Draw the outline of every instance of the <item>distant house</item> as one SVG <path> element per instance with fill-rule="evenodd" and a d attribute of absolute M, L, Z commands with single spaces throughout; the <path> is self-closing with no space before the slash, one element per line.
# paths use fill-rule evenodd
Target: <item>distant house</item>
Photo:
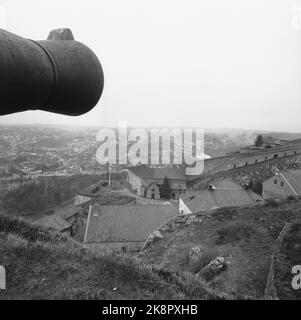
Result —
<path fill-rule="evenodd" d="M 68 222 L 59 216 L 57 215 L 49 215 L 51 216 L 46 216 L 39 219 L 35 221 L 35 223 L 44 227 L 50 228 L 59 232 L 64 233 L 62 234 L 72 235 L 72 224 Z"/>
<path fill-rule="evenodd" d="M 160 189 L 162 184 L 165 177 L 169 180 L 171 191 L 171 198 L 178 199 L 181 194 L 186 191 L 186 177 L 184 168 L 164 167 L 156 168 L 152 168 L 145 165 L 140 165 L 133 167 L 129 168 L 128 173 L 128 181 L 132 188 L 138 195 L 146 197 L 152 199 L 160 199 Z"/>
<path fill-rule="evenodd" d="M 285 143 L 281 140 L 280 139 L 269 136 L 263 136 L 262 142 L 262 146 L 266 148 L 274 148 L 283 144 Z"/>
<path fill-rule="evenodd" d="M 263 198 L 266 199 L 276 197 L 286 197 L 290 195 L 301 195 L 301 170 L 288 170 L 284 171 L 277 171 L 274 176 L 270 178 L 263 182 Z"/>
<path fill-rule="evenodd" d="M 261 197 L 253 192 L 248 190 L 246 190 L 239 185 L 230 180 L 224 180 L 217 182 L 209 188 L 196 191 L 192 191 L 188 193 L 183 197 L 180 198 L 179 203 L 179 214 L 186 214 L 193 213 L 201 211 L 207 211 L 219 207 L 243 206 L 257 204 L 263 201 Z"/>
<path fill-rule="evenodd" d="M 259 146 L 257 146 L 253 145 L 242 148 L 240 150 L 241 153 L 248 153 L 253 151 L 264 150 L 266 149 L 279 147 L 284 145 L 288 142 L 287 141 L 272 137 L 273 136 L 262 136 L 262 144 Z"/>
<path fill-rule="evenodd" d="M 99 248 L 110 251 L 119 250 L 139 250 L 149 235 L 156 229 L 164 223 L 168 221 L 172 218 L 177 215 L 177 208 L 172 205 L 126 205 L 120 206 L 116 205 L 110 206 L 91 205 L 90 207 L 84 240 L 85 245 L 92 249 Z"/>

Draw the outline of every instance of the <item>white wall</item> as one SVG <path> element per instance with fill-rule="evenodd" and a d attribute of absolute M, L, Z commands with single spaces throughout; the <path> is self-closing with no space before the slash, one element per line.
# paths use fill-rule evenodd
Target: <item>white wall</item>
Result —
<path fill-rule="evenodd" d="M 179 213 L 182 214 L 191 214 L 192 212 L 187 206 L 181 198 L 179 200 Z"/>

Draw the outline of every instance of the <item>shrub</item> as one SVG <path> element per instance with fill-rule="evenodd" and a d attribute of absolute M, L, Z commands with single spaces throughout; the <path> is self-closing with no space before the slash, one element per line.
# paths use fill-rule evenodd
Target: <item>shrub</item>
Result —
<path fill-rule="evenodd" d="M 255 228 L 255 226 L 248 224 L 240 222 L 234 222 L 220 228 L 217 232 L 218 237 L 215 242 L 218 245 L 226 244 L 229 243 L 242 240 L 243 239 L 249 239 L 257 232 Z"/>
<path fill-rule="evenodd" d="M 209 281 L 210 281 L 223 271 L 227 269 L 227 265 L 224 263 L 221 267 L 217 268 L 219 267 L 211 266 L 207 266 L 200 271 L 199 276 L 203 278 L 204 280 Z"/>
<path fill-rule="evenodd" d="M 217 219 L 219 220 L 228 219 L 232 219 L 236 212 L 236 208 L 226 207 L 224 208 L 218 209 L 212 213 L 212 217 Z"/>
<path fill-rule="evenodd" d="M 207 265 L 218 256 L 218 252 L 215 250 L 211 249 L 207 249 L 204 253 L 198 260 L 190 262 L 188 266 L 188 271 L 194 273 L 194 274 L 198 273 L 201 269 Z"/>
<path fill-rule="evenodd" d="M 272 199 L 266 199 L 265 202 L 265 206 L 272 207 L 276 207 L 280 206 L 283 202 L 282 200 L 274 198 L 270 198 Z"/>

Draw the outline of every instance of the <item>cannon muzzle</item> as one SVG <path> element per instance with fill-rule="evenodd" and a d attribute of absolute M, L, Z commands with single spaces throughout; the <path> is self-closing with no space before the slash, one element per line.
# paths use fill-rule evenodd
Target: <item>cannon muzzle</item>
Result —
<path fill-rule="evenodd" d="M 88 47 L 74 39 L 70 29 L 58 29 L 51 32 L 47 40 L 41 41 L 35 41 L 26 39 L 1 29 L 0 30 L 0 115 L 9 114 L 22 111 L 38 109 L 68 115 L 80 115 L 89 111 L 96 105 L 100 98 L 103 90 L 104 78 L 102 67 L 96 55 Z"/>

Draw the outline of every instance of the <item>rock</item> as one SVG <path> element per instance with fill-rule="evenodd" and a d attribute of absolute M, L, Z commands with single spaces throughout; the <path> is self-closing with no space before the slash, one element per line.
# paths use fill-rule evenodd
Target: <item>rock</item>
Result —
<path fill-rule="evenodd" d="M 192 247 L 190 250 L 189 255 L 189 259 L 193 262 L 197 261 L 202 258 L 205 252 L 203 248 L 199 247 L 195 246 L 197 247 Z"/>
<path fill-rule="evenodd" d="M 189 225 L 193 222 L 195 221 L 195 217 L 193 216 L 189 216 L 187 220 L 186 219 L 186 224 Z"/>
<path fill-rule="evenodd" d="M 152 232 L 147 239 L 141 249 L 141 253 L 142 252 L 147 248 L 151 247 L 151 244 L 155 241 L 159 240 L 164 239 L 164 237 L 161 233 L 160 231 L 156 230 Z"/>
<path fill-rule="evenodd" d="M 225 258 L 221 257 L 218 257 L 213 260 L 206 266 L 199 271 L 197 275 L 203 278 L 208 281 L 212 280 L 212 279 L 226 269 L 227 265 L 226 261 L 225 263 Z"/>
<path fill-rule="evenodd" d="M 164 237 L 161 233 L 161 232 L 157 230 L 153 232 L 150 236 L 150 239 L 151 237 L 153 241 L 157 240 L 164 239 Z"/>
<path fill-rule="evenodd" d="M 173 220 L 176 222 L 181 223 L 185 223 L 186 219 L 186 217 L 184 216 L 179 216 L 175 219 Z"/>
<path fill-rule="evenodd" d="M 216 259 L 212 260 L 209 264 L 209 265 L 213 265 L 222 266 L 225 262 L 225 258 L 221 257 L 217 257 Z"/>

